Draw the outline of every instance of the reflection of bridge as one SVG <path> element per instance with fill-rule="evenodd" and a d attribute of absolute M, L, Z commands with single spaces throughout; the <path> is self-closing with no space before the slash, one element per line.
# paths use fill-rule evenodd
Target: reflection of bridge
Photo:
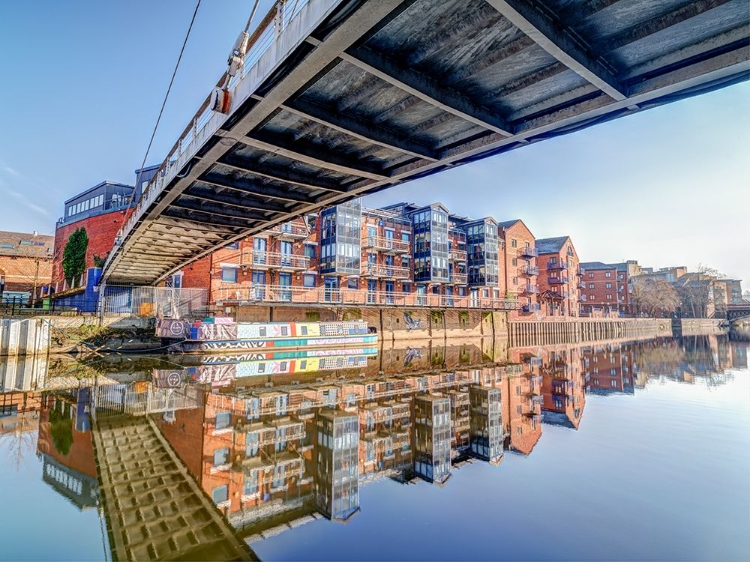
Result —
<path fill-rule="evenodd" d="M 280 0 L 252 36 L 243 69 L 228 83 L 231 96 L 219 97 L 218 112 L 206 101 L 168 156 L 154 180 L 145 191 L 105 267 L 104 280 L 151 284 L 220 246 L 325 206 L 600 122 L 747 79 L 750 66 L 748 44 L 750 18 L 745 0 L 619 0 L 546 0 L 542 3 L 525 0 L 365 0 L 354 2 L 339 0 Z"/>
<path fill-rule="evenodd" d="M 118 416 L 98 418 L 94 432 L 95 452 L 114 560 L 183 559 L 248 560 L 254 557 L 195 482 L 149 418 L 145 417 Z"/>
<path fill-rule="evenodd" d="M 730 322 L 736 320 L 746 319 L 750 319 L 750 303 L 745 304 L 729 305 L 727 307 L 727 318 Z"/>

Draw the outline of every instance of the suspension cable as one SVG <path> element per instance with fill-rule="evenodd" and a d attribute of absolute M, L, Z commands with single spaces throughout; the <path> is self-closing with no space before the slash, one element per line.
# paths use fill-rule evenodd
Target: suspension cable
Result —
<path fill-rule="evenodd" d="M 129 199 L 127 212 L 123 221 L 123 227 L 127 221 L 132 210 L 132 206 L 134 198 L 139 186 L 143 170 L 147 159 L 168 99 L 182 58 L 202 0 L 197 0 L 197 2 L 175 66 L 164 98 L 155 124 L 141 165 L 138 174 L 135 187 Z"/>

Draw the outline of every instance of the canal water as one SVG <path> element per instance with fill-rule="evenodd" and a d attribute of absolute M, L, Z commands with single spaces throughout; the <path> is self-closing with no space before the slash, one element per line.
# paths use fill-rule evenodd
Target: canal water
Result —
<path fill-rule="evenodd" d="M 207 358 L 113 356 L 0 366 L 0 475 L 2 479 L 1 560 L 85 560 L 182 557 L 282 560 L 612 560 L 747 560 L 750 556 L 750 395 L 747 341 L 708 336 L 635 342 L 609 342 L 502 350 L 505 359 L 499 364 L 494 343 L 431 344 L 420 348 L 340 350 L 317 358 L 246 356 L 236 363 Z"/>

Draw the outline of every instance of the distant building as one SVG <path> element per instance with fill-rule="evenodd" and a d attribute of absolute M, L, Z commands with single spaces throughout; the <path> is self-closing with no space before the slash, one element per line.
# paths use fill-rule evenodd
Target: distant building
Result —
<path fill-rule="evenodd" d="M 538 253 L 537 262 L 539 266 L 540 303 L 545 316 L 579 316 L 579 290 L 582 274 L 577 253 L 569 236 L 539 239 L 535 242 Z"/>
<path fill-rule="evenodd" d="M 619 313 L 617 280 L 618 276 L 618 266 L 599 262 L 582 262 L 580 265 L 582 274 L 580 309 L 582 314 L 588 315 L 615 314 Z"/>
<path fill-rule="evenodd" d="M 0 298 L 7 300 L 11 297 L 17 297 L 22 300 L 28 300 L 35 288 L 49 283 L 51 279 L 54 237 L 49 235 L 40 235 L 36 233 L 23 233 L 4 231 L 0 231 Z"/>
<path fill-rule="evenodd" d="M 94 266 L 94 257 L 105 258 L 113 247 L 117 234 L 123 227 L 127 210 L 136 204 L 145 186 L 157 172 L 159 166 L 153 166 L 139 170 L 135 170 L 136 180 L 140 180 L 138 187 L 109 181 L 102 182 L 84 191 L 65 201 L 63 216 L 57 221 L 54 242 L 54 255 L 52 267 L 51 289 L 53 293 L 61 292 L 69 288 L 62 266 L 63 254 L 70 235 L 79 228 L 85 228 L 89 241 L 86 256 L 86 269 Z M 83 285 L 77 280 L 76 285 Z"/>
<path fill-rule="evenodd" d="M 498 223 L 498 235 L 504 241 L 505 267 L 505 285 L 508 295 L 512 298 L 518 298 L 521 305 L 519 311 L 510 313 L 513 315 L 517 314 L 527 318 L 531 315 L 540 316 L 540 307 L 538 299 L 540 288 L 537 282 L 538 275 L 536 242 L 534 236 L 522 220 L 517 219 Z"/>

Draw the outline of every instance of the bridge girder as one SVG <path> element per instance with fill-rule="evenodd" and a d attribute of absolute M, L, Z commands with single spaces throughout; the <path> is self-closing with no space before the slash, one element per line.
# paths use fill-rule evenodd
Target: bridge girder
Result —
<path fill-rule="evenodd" d="M 363 0 L 315 0 L 307 3 L 272 46 L 246 73 L 234 90 L 229 117 L 213 113 L 202 137 L 180 153 L 149 188 L 147 199 L 128 226 L 123 244 L 115 248 L 104 270 L 105 279 L 116 281 L 155 282 L 224 245 L 311 211 L 459 165 L 750 77 L 750 19 L 742 0 L 669 0 L 658 3 L 643 0 L 531 1 L 525 0 Z M 162 264 L 137 261 L 148 245 L 161 242 Z M 195 237 L 191 245 L 178 242 Z"/>

